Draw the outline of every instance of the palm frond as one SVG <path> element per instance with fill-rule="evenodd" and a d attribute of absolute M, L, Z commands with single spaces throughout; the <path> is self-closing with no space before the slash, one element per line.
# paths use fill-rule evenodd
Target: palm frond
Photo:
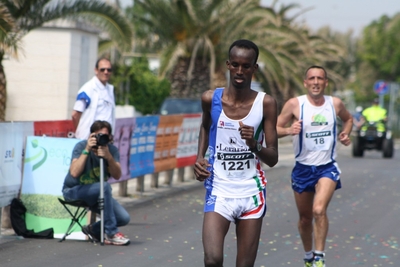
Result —
<path fill-rule="evenodd" d="M 24 16 L 18 17 L 19 28 L 27 32 L 43 25 L 44 23 L 58 19 L 68 19 L 84 21 L 85 23 L 90 24 L 106 32 L 109 36 L 118 46 L 122 50 L 128 50 L 131 46 L 133 36 L 133 32 L 131 26 L 118 9 L 103 2 L 98 1 L 75 0 L 66 2 L 62 1 L 55 1 L 38 0 L 36 1 L 30 1 L 31 4 L 29 12 L 23 12 Z"/>
<path fill-rule="evenodd" d="M 0 2 L 0 53 L 2 58 L 5 53 L 15 57 L 17 53 L 20 36 L 15 33 L 16 26 L 15 21 L 8 9 L 4 3 Z"/>

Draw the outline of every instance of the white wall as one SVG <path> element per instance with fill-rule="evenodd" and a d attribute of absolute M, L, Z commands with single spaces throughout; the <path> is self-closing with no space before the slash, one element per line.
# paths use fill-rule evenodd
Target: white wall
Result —
<path fill-rule="evenodd" d="M 63 120 L 70 119 L 72 109 L 76 94 L 80 86 L 94 75 L 94 66 L 97 59 L 98 39 L 97 33 L 80 29 L 76 27 L 43 27 L 29 33 L 24 37 L 18 60 L 12 59 L 3 61 L 7 82 L 7 97 L 6 120 L 11 121 Z"/>
<path fill-rule="evenodd" d="M 135 107 L 131 105 L 116 105 L 116 109 L 115 111 L 117 120 L 119 118 L 130 118 L 135 117 L 142 116 L 142 113 L 138 111 L 136 111 Z"/>

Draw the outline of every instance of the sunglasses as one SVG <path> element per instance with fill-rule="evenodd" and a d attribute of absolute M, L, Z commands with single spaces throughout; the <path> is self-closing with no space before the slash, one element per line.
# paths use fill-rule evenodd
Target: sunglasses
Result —
<path fill-rule="evenodd" d="M 100 70 L 99 68 L 100 72 L 105 72 L 106 69 L 109 73 L 112 72 L 112 68 L 100 68 Z"/>

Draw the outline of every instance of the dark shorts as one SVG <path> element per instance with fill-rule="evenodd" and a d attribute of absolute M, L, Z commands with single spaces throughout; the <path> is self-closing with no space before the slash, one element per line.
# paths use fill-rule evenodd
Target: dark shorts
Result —
<path fill-rule="evenodd" d="M 324 177 L 329 178 L 336 182 L 336 189 L 340 189 L 341 185 L 340 176 L 341 172 L 336 162 L 329 163 L 325 165 L 315 166 L 304 165 L 297 162 L 296 163 L 292 171 L 292 189 L 298 193 L 305 192 L 315 192 L 315 186 L 320 178 Z"/>

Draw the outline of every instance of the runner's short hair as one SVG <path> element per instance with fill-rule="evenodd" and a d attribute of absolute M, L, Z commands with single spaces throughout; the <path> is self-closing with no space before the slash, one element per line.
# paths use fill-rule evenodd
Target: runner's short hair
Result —
<path fill-rule="evenodd" d="M 257 45 L 253 42 L 249 40 L 245 39 L 239 39 L 241 40 L 237 40 L 231 44 L 231 45 L 228 52 L 228 58 L 230 58 L 230 54 L 233 47 L 236 47 L 250 49 L 254 50 L 255 54 L 255 59 L 254 64 L 256 64 L 258 59 L 259 53 L 259 49 Z"/>

